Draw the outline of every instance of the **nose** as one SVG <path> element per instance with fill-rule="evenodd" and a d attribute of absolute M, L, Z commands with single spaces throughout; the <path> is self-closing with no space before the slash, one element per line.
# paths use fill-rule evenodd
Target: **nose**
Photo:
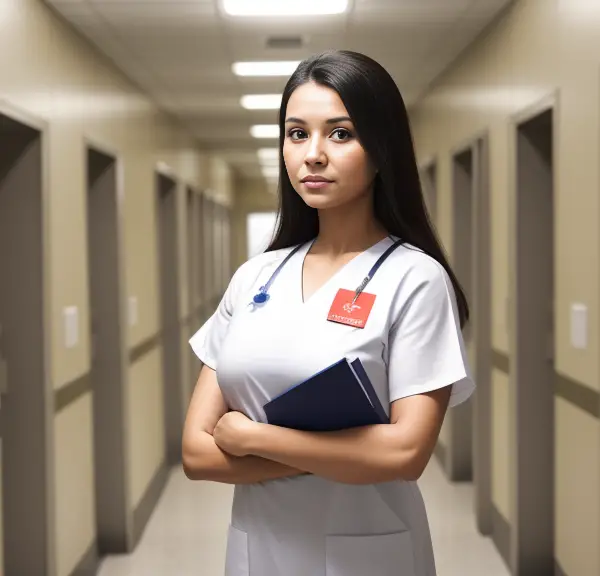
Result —
<path fill-rule="evenodd" d="M 307 148 L 305 156 L 305 163 L 308 165 L 327 165 L 327 157 L 324 148 L 322 139 L 318 136 L 314 136 L 309 140 L 307 144 Z"/>

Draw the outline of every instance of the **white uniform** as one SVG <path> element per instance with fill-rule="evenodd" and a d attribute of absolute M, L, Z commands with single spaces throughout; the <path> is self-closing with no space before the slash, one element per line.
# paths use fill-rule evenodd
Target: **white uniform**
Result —
<path fill-rule="evenodd" d="M 449 278 L 441 265 L 414 247 L 400 246 L 386 259 L 364 291 L 377 296 L 364 329 L 327 321 L 327 315 L 339 288 L 355 290 L 377 260 L 396 239 L 386 238 L 351 260 L 305 302 L 302 296 L 302 271 L 304 258 L 312 243 L 305 243 L 281 270 L 269 290 L 270 300 L 262 306 L 251 305 L 252 299 L 292 248 L 288 248 L 256 256 L 237 269 L 216 312 L 189 342 L 202 362 L 217 371 L 218 382 L 227 405 L 256 421 L 266 422 L 263 406 L 276 395 L 344 357 L 359 357 L 385 409 L 396 400 L 453 384 L 451 407 L 466 400 L 474 390 L 461 334 L 454 292 Z M 415 482 L 399 481 L 359 486 L 333 482 L 316 476 L 308 475 L 236 487 L 227 549 L 226 576 L 434 576 L 436 572 L 427 517 L 421 494 Z"/>

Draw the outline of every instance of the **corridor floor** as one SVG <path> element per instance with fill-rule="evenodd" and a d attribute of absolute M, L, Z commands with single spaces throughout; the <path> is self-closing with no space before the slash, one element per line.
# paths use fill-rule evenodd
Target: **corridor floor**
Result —
<path fill-rule="evenodd" d="M 168 484 L 137 548 L 132 555 L 108 557 L 104 560 L 97 576 L 223 576 L 226 533 L 230 512 L 232 487 L 211 483 L 192 483 L 178 467 L 172 471 Z M 480 536 L 476 529 L 472 510 L 473 490 L 470 484 L 453 485 L 446 481 L 436 460 L 432 459 L 431 463 L 419 483 L 427 505 L 436 557 L 438 576 L 509 576 L 509 573 L 490 539 Z"/>

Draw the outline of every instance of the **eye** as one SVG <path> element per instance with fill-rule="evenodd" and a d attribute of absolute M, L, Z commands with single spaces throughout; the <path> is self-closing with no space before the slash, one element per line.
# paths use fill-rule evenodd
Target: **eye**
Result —
<path fill-rule="evenodd" d="M 337 138 L 334 138 L 335 140 L 340 141 L 344 141 L 349 139 L 352 138 L 352 133 L 348 130 L 344 128 L 336 128 L 332 133 L 332 135 L 337 135 Z"/>
<path fill-rule="evenodd" d="M 306 135 L 305 131 L 301 129 L 295 128 L 290 130 L 289 129 L 288 136 L 293 140 L 297 140 L 301 138 Z"/>

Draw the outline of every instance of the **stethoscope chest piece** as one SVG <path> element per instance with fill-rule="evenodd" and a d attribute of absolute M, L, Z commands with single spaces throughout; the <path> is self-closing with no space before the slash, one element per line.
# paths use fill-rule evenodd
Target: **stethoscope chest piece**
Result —
<path fill-rule="evenodd" d="M 253 302 L 258 305 L 266 303 L 269 298 L 269 294 L 265 291 L 264 292 L 264 288 L 260 288 L 262 289 L 253 297 Z"/>
<path fill-rule="evenodd" d="M 259 291 L 253 298 L 251 303 L 254 307 L 258 306 L 263 305 L 269 300 L 270 296 L 268 293 L 269 288 L 280 271 L 287 262 L 287 261 L 304 245 L 300 244 L 293 249 L 279 265 L 273 273 L 266 284 L 260 287 Z"/>

